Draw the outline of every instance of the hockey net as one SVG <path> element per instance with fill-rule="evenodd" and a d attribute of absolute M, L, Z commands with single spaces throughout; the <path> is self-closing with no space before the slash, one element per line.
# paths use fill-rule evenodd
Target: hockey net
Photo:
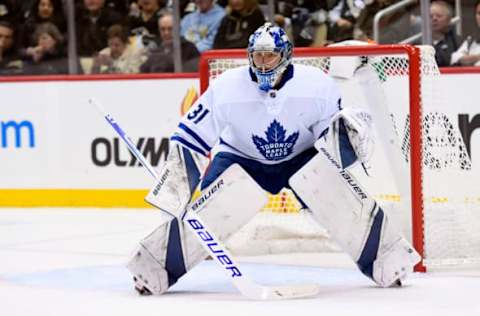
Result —
<path fill-rule="evenodd" d="M 442 91 L 436 88 L 439 71 L 434 58 L 434 50 L 430 47 L 414 47 L 406 45 L 370 45 L 295 49 L 293 62 L 314 66 L 337 78 L 342 91 L 342 104 L 346 106 L 367 105 L 373 116 L 377 137 L 376 150 L 371 162 L 370 176 L 365 176 L 364 170 L 352 170 L 359 180 L 384 208 L 412 241 L 415 247 L 423 255 L 423 263 L 417 266 L 417 270 L 461 264 L 480 265 L 480 195 L 471 176 L 471 162 L 458 128 L 457 112 L 442 101 Z M 328 237 L 328 233 L 310 218 L 307 212 L 302 211 L 300 205 L 291 192 L 285 189 L 279 195 L 268 195 L 268 202 L 253 220 L 228 242 L 234 253 L 245 255 L 315 251 L 339 251 L 338 247 Z M 244 49 L 204 52 L 200 66 L 200 80 L 202 93 L 209 83 L 225 70 L 248 64 Z M 354 71 L 344 66 L 351 63 L 358 64 Z M 247 207 L 249 201 L 242 201 Z"/>

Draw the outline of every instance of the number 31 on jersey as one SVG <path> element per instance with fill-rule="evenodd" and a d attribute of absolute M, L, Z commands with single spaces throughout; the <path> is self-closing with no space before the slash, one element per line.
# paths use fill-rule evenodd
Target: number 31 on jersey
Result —
<path fill-rule="evenodd" d="M 209 112 L 209 110 L 204 107 L 200 102 L 197 107 L 188 113 L 187 118 L 189 120 L 193 120 L 193 123 L 196 124 L 200 122 Z"/>

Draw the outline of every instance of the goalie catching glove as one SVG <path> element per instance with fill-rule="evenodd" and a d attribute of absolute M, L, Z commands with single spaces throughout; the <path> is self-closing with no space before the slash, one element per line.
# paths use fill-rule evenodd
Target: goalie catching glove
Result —
<path fill-rule="evenodd" d="M 371 115 L 364 110 L 353 108 L 344 108 L 337 113 L 332 119 L 329 140 L 332 148 L 338 159 L 342 163 L 342 167 L 345 168 L 353 164 L 357 159 L 363 164 L 368 165 L 374 149 L 374 138 L 372 126 L 372 120 Z"/>

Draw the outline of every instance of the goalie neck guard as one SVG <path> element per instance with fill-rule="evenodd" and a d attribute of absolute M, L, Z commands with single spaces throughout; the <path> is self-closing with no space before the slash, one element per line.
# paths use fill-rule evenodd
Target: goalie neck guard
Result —
<path fill-rule="evenodd" d="M 249 64 L 252 71 L 256 76 L 259 87 L 262 91 L 267 91 L 273 88 L 278 82 L 284 72 L 290 64 L 292 59 L 292 52 L 293 46 L 285 32 L 281 27 L 274 26 L 270 23 L 266 23 L 259 28 L 250 36 L 247 50 L 248 52 Z M 254 62 L 254 53 L 269 53 L 278 54 L 279 58 L 274 65 L 269 65 L 269 68 L 261 67 Z"/>

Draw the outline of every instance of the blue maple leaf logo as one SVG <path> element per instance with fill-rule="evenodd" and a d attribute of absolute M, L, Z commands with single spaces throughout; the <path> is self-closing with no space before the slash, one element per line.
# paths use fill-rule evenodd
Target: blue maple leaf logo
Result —
<path fill-rule="evenodd" d="M 269 126 L 265 132 L 266 139 L 256 135 L 252 135 L 252 141 L 256 146 L 259 152 L 268 160 L 272 160 L 274 161 L 283 159 L 290 155 L 293 151 L 293 148 L 299 136 L 299 132 L 297 131 L 286 137 L 286 130 L 278 121 L 274 120 Z"/>

